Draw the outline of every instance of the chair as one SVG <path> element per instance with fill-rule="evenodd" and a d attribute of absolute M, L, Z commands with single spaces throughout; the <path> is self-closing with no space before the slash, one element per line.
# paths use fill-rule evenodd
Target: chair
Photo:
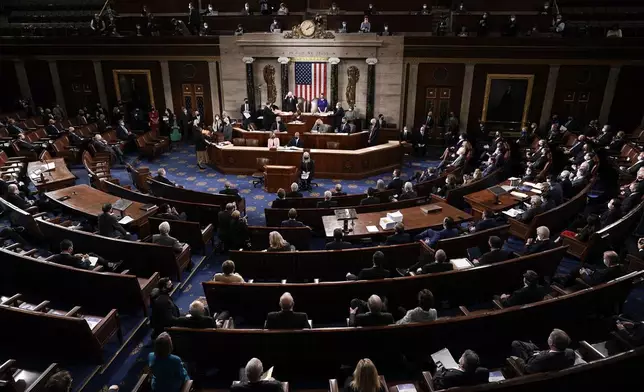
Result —
<path fill-rule="evenodd" d="M 256 139 L 250 139 L 246 140 L 246 146 L 254 147 L 258 147 L 259 145 L 259 141 Z"/>
<path fill-rule="evenodd" d="M 246 140 L 243 138 L 233 138 L 232 142 L 234 146 L 245 146 L 246 144 Z"/>
<path fill-rule="evenodd" d="M 326 145 L 327 149 L 339 149 L 340 145 L 340 143 L 339 142 L 331 141 L 327 141 Z"/>
<path fill-rule="evenodd" d="M 270 160 L 267 158 L 258 158 L 256 159 L 257 165 L 257 171 L 252 174 L 252 176 L 254 179 L 252 183 L 254 188 L 258 185 L 263 185 L 265 182 L 265 166 L 269 164 Z"/>
<path fill-rule="evenodd" d="M 39 155 L 38 159 L 42 161 L 49 160 L 53 159 L 51 155 L 47 150 L 43 150 Z"/>

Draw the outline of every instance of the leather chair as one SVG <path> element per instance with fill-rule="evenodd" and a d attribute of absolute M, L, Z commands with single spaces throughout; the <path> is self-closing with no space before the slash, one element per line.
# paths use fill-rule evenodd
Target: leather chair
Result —
<path fill-rule="evenodd" d="M 267 158 L 258 158 L 256 159 L 257 165 L 257 171 L 252 174 L 252 176 L 254 179 L 252 183 L 254 188 L 258 185 L 263 185 L 265 181 L 265 166 L 269 164 L 270 160 Z"/>

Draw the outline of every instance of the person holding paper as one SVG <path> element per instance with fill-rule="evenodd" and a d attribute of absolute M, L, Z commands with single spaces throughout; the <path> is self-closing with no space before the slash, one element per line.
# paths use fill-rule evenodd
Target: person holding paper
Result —
<path fill-rule="evenodd" d="M 311 181 L 314 175 L 315 169 L 315 163 L 310 157 L 309 152 L 304 152 L 301 163 L 300 168 L 300 176 L 302 183 L 304 189 L 311 190 Z"/>
<path fill-rule="evenodd" d="M 117 219 L 112 213 L 113 209 L 111 203 L 107 203 L 102 206 L 102 212 L 98 218 L 98 223 L 99 235 L 114 238 L 129 239 L 130 233 L 125 230 L 121 225 Z"/>
<path fill-rule="evenodd" d="M 488 382 L 489 374 L 488 369 L 480 367 L 480 362 L 479 357 L 473 350 L 465 350 L 459 360 L 458 368 L 454 369 L 447 369 L 441 366 L 433 376 L 433 384 L 435 390 L 439 390 L 462 386 L 469 386 L 473 385 L 484 384 Z"/>
<path fill-rule="evenodd" d="M 73 254 L 73 244 L 71 240 L 66 239 L 60 242 L 60 253 L 52 256 L 49 261 L 59 264 L 81 269 L 90 270 L 94 268 L 92 265 L 92 258 L 96 260 L 95 263 L 113 270 L 120 264 L 109 263 L 108 261 L 101 257 L 92 253 L 88 254 Z"/>
<path fill-rule="evenodd" d="M 230 388 L 230 392 L 282 392 L 282 387 L 281 383 L 270 376 L 266 375 L 266 378 L 262 378 L 263 374 L 263 364 L 258 358 L 252 358 L 247 364 L 245 368 L 245 374 L 246 380 L 242 380 L 241 382 L 233 384 Z"/>

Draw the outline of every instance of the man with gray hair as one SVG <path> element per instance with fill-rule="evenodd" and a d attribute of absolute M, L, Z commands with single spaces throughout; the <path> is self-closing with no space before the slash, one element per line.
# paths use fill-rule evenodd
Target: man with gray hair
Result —
<path fill-rule="evenodd" d="M 415 192 L 413 188 L 413 184 L 410 182 L 405 182 L 404 187 L 403 185 L 403 190 L 402 194 L 399 195 L 397 199 L 399 201 L 411 199 L 418 197 L 416 192 Z"/>
<path fill-rule="evenodd" d="M 286 197 L 289 198 L 299 198 L 303 197 L 302 193 L 299 192 L 299 185 L 295 182 L 291 184 L 291 191 L 287 193 L 286 192 Z"/>
<path fill-rule="evenodd" d="M 32 200 L 30 200 L 20 194 L 19 188 L 17 184 L 13 183 L 8 185 L 7 189 L 7 193 L 6 200 L 13 205 L 18 208 L 25 210 L 33 206 L 36 203 Z"/>
<path fill-rule="evenodd" d="M 547 226 L 541 226 L 536 229 L 537 236 L 536 239 L 529 238 L 526 242 L 524 255 L 527 255 L 546 251 L 551 249 L 554 247 L 554 243 L 550 239 L 550 232 Z"/>
<path fill-rule="evenodd" d="M 331 191 L 325 191 L 324 194 L 324 200 L 322 201 L 317 202 L 316 207 L 319 208 L 330 208 L 337 207 L 337 201 L 331 200 L 333 195 Z"/>
<path fill-rule="evenodd" d="M 395 322 L 391 313 L 383 312 L 384 305 L 382 299 L 376 294 L 370 296 L 367 302 L 368 312 L 360 314 L 358 314 L 359 305 L 357 306 L 356 300 L 352 300 L 349 319 L 349 326 L 365 326 L 363 327 L 395 324 Z"/>
<path fill-rule="evenodd" d="M 270 131 L 284 132 L 288 131 L 286 126 L 282 121 L 281 117 L 280 116 L 276 116 L 275 118 L 275 122 L 271 124 Z"/>
<path fill-rule="evenodd" d="M 515 218 L 521 222 L 526 223 L 531 222 L 533 218 L 544 211 L 542 204 L 542 199 L 538 196 L 531 196 L 530 207 L 523 213 Z"/>
<path fill-rule="evenodd" d="M 218 321 L 216 324 L 214 319 L 206 314 L 206 309 L 203 303 L 199 300 L 194 300 L 190 305 L 188 315 L 180 317 L 177 322 L 177 326 L 189 328 L 197 328 L 201 329 L 206 328 L 216 328 L 221 325 L 217 325 L 222 321 Z"/>
<path fill-rule="evenodd" d="M 290 293 L 286 292 L 280 297 L 279 303 L 281 310 L 277 312 L 270 312 L 267 316 L 264 328 L 267 329 L 309 329 L 312 327 L 309 323 L 307 314 L 302 312 L 293 312 L 294 304 L 294 300 Z"/>
<path fill-rule="evenodd" d="M 264 371 L 262 362 L 256 358 L 252 358 L 245 367 L 244 372 L 239 383 L 234 383 L 230 388 L 230 392 L 282 392 L 282 386 L 280 382 L 271 377 L 264 379 L 261 378 Z"/>
<path fill-rule="evenodd" d="M 181 252 L 183 249 L 183 245 L 175 238 L 169 235 L 170 231 L 170 225 L 166 220 L 160 224 L 158 228 L 160 234 L 154 234 L 152 238 L 152 242 L 159 245 L 168 246 L 172 247 L 175 252 Z"/>
<path fill-rule="evenodd" d="M 335 185 L 335 189 L 333 192 L 333 196 L 345 196 L 346 194 L 346 193 L 342 191 L 342 184 L 339 183 Z"/>
<path fill-rule="evenodd" d="M 464 351 L 458 362 L 458 368 L 454 369 L 442 367 L 438 369 L 433 377 L 434 387 L 437 389 L 445 389 L 463 386 L 471 386 L 483 383 L 487 383 L 489 378 L 489 370 L 480 366 L 480 360 L 477 353 L 469 349 Z"/>
<path fill-rule="evenodd" d="M 157 174 L 153 179 L 157 181 L 165 184 L 171 186 L 176 186 L 176 184 L 175 184 L 166 177 L 166 171 L 164 168 L 160 168 L 157 170 Z"/>
<path fill-rule="evenodd" d="M 512 342 L 512 349 L 513 357 L 518 365 L 528 374 L 563 370 L 574 365 L 575 359 L 575 354 L 573 350 L 569 348 L 570 342 L 569 336 L 562 330 L 558 329 L 554 329 L 549 336 L 548 341 L 548 350 L 539 351 L 538 346 L 531 342 L 515 341 Z"/>

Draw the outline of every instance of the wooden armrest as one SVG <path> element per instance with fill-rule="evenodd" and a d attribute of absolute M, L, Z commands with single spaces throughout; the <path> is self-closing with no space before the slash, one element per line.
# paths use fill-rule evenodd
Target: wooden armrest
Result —
<path fill-rule="evenodd" d="M 231 316 L 229 319 L 225 320 L 222 326 L 222 328 L 227 329 L 235 329 L 234 320 Z"/>
<path fill-rule="evenodd" d="M 459 306 L 459 310 L 464 314 L 462 315 L 468 316 L 470 313 L 468 309 L 464 306 Z"/>
<path fill-rule="evenodd" d="M 31 256 L 39 250 L 35 248 L 28 251 L 26 251 L 20 254 L 23 256 Z"/>
<path fill-rule="evenodd" d="M 64 315 L 67 317 L 73 317 L 77 315 L 81 308 L 80 306 L 75 306 L 74 308 L 69 311 L 69 312 Z"/>
<path fill-rule="evenodd" d="M 576 282 L 581 285 L 585 288 L 589 288 L 592 287 L 583 280 L 580 278 L 576 278 Z"/>
<path fill-rule="evenodd" d="M 587 361 L 587 362 L 606 358 L 606 356 L 600 352 L 594 347 L 586 341 L 583 340 L 579 342 L 580 347 L 578 348 L 581 352 L 583 359 Z"/>
<path fill-rule="evenodd" d="M 523 367 L 519 365 L 518 360 L 514 357 L 510 357 L 506 359 L 506 360 L 510 367 L 514 372 L 516 376 L 523 376 L 524 374 Z"/>
<path fill-rule="evenodd" d="M 16 248 L 22 245 L 19 243 L 14 243 L 12 244 L 3 248 L 6 250 L 8 250 L 12 251 Z"/>
<path fill-rule="evenodd" d="M 567 295 L 568 293 L 563 289 L 557 285 L 555 284 L 554 284 L 550 286 L 550 288 L 560 295 Z"/>
<path fill-rule="evenodd" d="M 0 374 L 1 374 L 15 367 L 16 360 L 12 359 L 9 359 L 1 365 L 0 366 Z"/>
<path fill-rule="evenodd" d="M 282 279 L 281 282 L 281 284 L 286 284 L 287 283 L 287 279 Z"/>
<path fill-rule="evenodd" d="M 46 300 L 44 301 L 43 301 L 33 309 L 33 311 L 38 312 L 40 312 L 44 310 L 50 303 L 50 301 Z"/>
<path fill-rule="evenodd" d="M 131 272 L 130 271 L 129 269 L 126 269 L 124 270 L 119 274 L 123 275 L 127 275 Z"/>
<path fill-rule="evenodd" d="M 423 371 L 421 377 L 422 375 L 422 381 L 426 387 L 428 392 L 432 392 L 434 391 L 433 382 L 433 378 L 430 372 L 428 371 Z"/>
<path fill-rule="evenodd" d="M 98 265 L 92 269 L 92 271 L 97 272 L 102 272 L 104 268 L 102 265 Z"/>
<path fill-rule="evenodd" d="M 35 218 L 41 217 L 46 215 L 46 212 L 41 212 L 31 215 Z"/>
<path fill-rule="evenodd" d="M 19 300 L 22 296 L 22 294 L 18 293 L 9 298 L 3 302 L 2 301 L 2 305 L 9 305 L 9 306 L 13 303 Z"/>
<path fill-rule="evenodd" d="M 329 392 L 339 392 L 338 384 L 337 379 L 329 379 Z"/>
<path fill-rule="evenodd" d="M 33 215 L 36 213 L 38 213 L 38 207 L 36 206 L 32 206 L 28 208 L 24 211 L 28 212 Z"/>
<path fill-rule="evenodd" d="M 183 385 L 180 391 L 181 392 L 189 392 L 192 390 L 193 384 L 193 380 L 189 379 L 191 380 L 187 380 Z"/>
<path fill-rule="evenodd" d="M 504 308 L 500 300 L 501 299 L 494 299 L 493 302 L 497 309 L 502 309 Z"/>

